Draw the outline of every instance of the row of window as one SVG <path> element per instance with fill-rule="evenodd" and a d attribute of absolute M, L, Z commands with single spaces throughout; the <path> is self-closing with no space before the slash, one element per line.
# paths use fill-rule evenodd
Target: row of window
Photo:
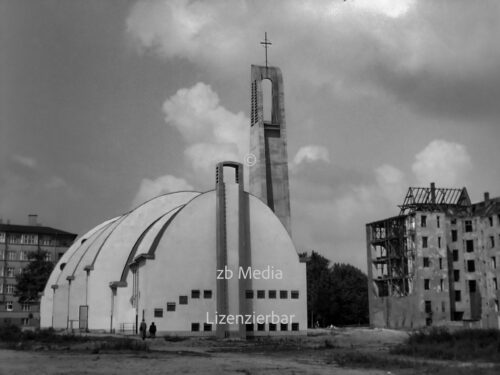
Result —
<path fill-rule="evenodd" d="M 280 327 L 280 331 L 299 331 L 299 323 L 291 323 L 291 325 L 284 323 L 279 324 L 269 323 L 268 326 L 268 331 L 272 332 L 277 331 L 278 326 Z M 204 332 L 211 332 L 213 328 L 212 324 L 205 323 L 202 325 L 199 323 L 191 323 L 191 332 L 199 332 L 202 327 Z M 246 332 L 252 332 L 255 330 L 261 332 L 266 331 L 266 323 L 260 324 L 246 324 Z"/>
<path fill-rule="evenodd" d="M 14 303 L 11 301 L 6 301 L 5 304 L 5 310 L 10 312 L 14 310 L 13 309 Z M 22 304 L 21 306 L 21 310 L 25 312 L 27 312 L 31 311 L 32 307 L 32 305 L 30 304 Z"/>
<path fill-rule="evenodd" d="M 9 233 L 7 236 L 5 232 L 0 232 L 0 243 L 17 244 L 30 245 L 53 246 L 69 246 L 72 241 L 68 238 L 57 238 L 53 236 L 49 235 L 27 234 L 13 233 Z"/>
<path fill-rule="evenodd" d="M 30 251 L 23 250 L 21 251 L 12 251 L 12 250 L 5 252 L 5 250 L 0 250 L 0 260 L 5 260 L 16 261 L 20 260 L 21 261 L 28 261 L 29 259 Z M 47 252 L 45 255 L 45 260 L 48 261 L 52 261 L 53 257 L 51 253 Z M 63 253 L 61 252 L 57 254 L 59 259 L 62 257 Z"/>
<path fill-rule="evenodd" d="M 16 275 L 16 269 L 13 267 L 0 267 L 0 277 L 15 277 Z M 22 268 L 18 268 L 17 271 L 18 275 L 22 273 Z"/>
<path fill-rule="evenodd" d="M 0 294 L 14 294 L 15 290 L 15 284 L 5 284 L 0 283 Z"/>
<path fill-rule="evenodd" d="M 163 317 L 164 308 L 154 308 L 154 316 L 158 318 Z M 176 311 L 176 302 L 167 302 L 166 307 L 166 311 Z M 183 295 L 179 297 L 179 305 L 188 305 L 188 295 Z M 191 299 L 199 299 L 201 295 L 200 290 L 191 290 Z M 203 290 L 203 299 L 212 299 L 212 290 Z M 277 290 L 268 290 L 268 299 L 277 299 Z M 259 300 L 265 298 L 265 290 L 256 290 L 256 296 Z M 293 289 L 290 293 L 291 299 L 299 299 L 299 291 Z M 245 295 L 247 299 L 254 299 L 254 290 L 246 290 Z M 288 299 L 288 290 L 280 290 L 280 299 Z"/>
<path fill-rule="evenodd" d="M 264 299 L 265 297 L 265 290 L 246 290 L 245 295 L 246 299 L 252 299 L 255 297 L 258 299 Z M 277 291 L 275 290 L 268 290 L 268 298 L 271 299 L 276 299 L 277 297 Z M 279 293 L 279 298 L 282 299 L 288 299 L 288 291 L 286 290 L 280 290 Z M 297 290 L 292 290 L 291 292 L 290 290 L 290 295 L 291 299 L 298 299 L 299 297 L 299 291 Z"/>

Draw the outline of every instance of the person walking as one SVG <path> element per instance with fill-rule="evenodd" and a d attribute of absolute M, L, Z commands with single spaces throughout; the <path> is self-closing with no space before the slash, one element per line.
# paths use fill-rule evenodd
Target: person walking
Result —
<path fill-rule="evenodd" d="M 147 325 L 143 317 L 141 324 L 140 325 L 140 332 L 143 340 L 145 340 L 147 332 Z"/>
<path fill-rule="evenodd" d="M 154 322 L 152 322 L 149 328 L 150 337 L 153 338 L 155 338 L 155 336 L 157 328 Z"/>

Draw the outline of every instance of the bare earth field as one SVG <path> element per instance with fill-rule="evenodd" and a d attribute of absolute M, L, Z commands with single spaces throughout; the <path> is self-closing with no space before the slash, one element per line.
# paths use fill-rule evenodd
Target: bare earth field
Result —
<path fill-rule="evenodd" d="M 366 374 L 413 374 L 432 373 L 422 368 L 402 368 L 388 364 L 386 368 L 379 363 L 371 369 L 369 364 L 352 365 L 338 362 L 344 353 L 367 353 L 383 358 L 388 356 L 388 347 L 403 342 L 408 333 L 398 331 L 362 328 L 329 330 L 313 330 L 307 338 L 241 341 L 198 339 L 188 339 L 180 341 L 166 341 L 162 338 L 148 339 L 150 351 L 128 350 L 105 350 L 94 342 L 67 344 L 54 348 L 47 348 L 42 345 L 34 346 L 32 350 L 14 350 L 0 349 L 0 374 L 31 374 L 66 374 L 70 375 L 89 374 L 118 374 L 122 375 L 135 374 L 321 374 L 357 375 Z M 490 374 L 487 368 L 478 372 L 468 371 L 462 373 Z"/>

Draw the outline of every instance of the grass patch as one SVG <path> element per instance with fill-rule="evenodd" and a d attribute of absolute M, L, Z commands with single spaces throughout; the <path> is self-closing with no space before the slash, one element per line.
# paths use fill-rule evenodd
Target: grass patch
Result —
<path fill-rule="evenodd" d="M 379 353 L 372 353 L 356 351 L 337 351 L 332 353 L 327 359 L 327 363 L 335 363 L 339 366 L 346 367 L 391 370 L 398 370 L 398 373 L 405 374 L 412 374 L 416 373 L 421 374 L 446 375 L 497 375 L 500 371 L 500 366 L 486 367 L 481 367 L 474 365 L 463 367 L 454 366 L 453 364 L 447 365 L 426 362 L 421 360 L 417 361 L 408 359 L 399 358 L 388 355 L 382 355 Z"/>
<path fill-rule="evenodd" d="M 480 360 L 492 362 L 500 362 L 500 330 L 496 329 L 464 329 L 455 331 L 451 331 L 446 328 L 438 327 L 434 327 L 428 330 L 420 330 L 410 335 L 406 342 L 391 349 L 391 354 L 398 354 L 416 356 L 434 359 L 467 361 Z"/>

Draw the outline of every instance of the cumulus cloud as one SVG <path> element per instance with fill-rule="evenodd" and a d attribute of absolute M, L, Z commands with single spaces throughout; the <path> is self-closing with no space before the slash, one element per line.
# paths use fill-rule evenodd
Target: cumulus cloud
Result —
<path fill-rule="evenodd" d="M 32 169 L 33 169 L 37 166 L 37 162 L 34 158 L 26 156 L 15 154 L 11 156 L 12 161 L 19 165 Z"/>
<path fill-rule="evenodd" d="M 148 179 L 143 179 L 140 186 L 139 190 L 133 200 L 132 206 L 133 208 L 141 204 L 150 199 L 158 196 L 164 194 L 172 192 L 181 191 L 192 191 L 193 187 L 184 179 L 169 175 L 165 175 L 158 178 L 154 180 Z"/>
<path fill-rule="evenodd" d="M 376 95 L 385 93 L 415 109 L 451 117 L 464 116 L 482 117 L 500 114 L 495 99 L 500 96 L 500 50 L 496 47 L 500 26 L 497 20 L 500 3 L 494 0 L 484 1 L 479 5 L 471 1 L 419 2 L 412 0 L 357 0 L 348 2 L 327 0 L 250 1 L 234 0 L 228 8 L 226 0 L 202 1 L 176 0 L 138 1 L 131 9 L 127 22 L 127 30 L 141 50 L 153 51 L 164 59 L 183 58 L 210 71 L 215 76 L 231 80 L 244 73 L 244 69 L 261 54 L 257 30 L 266 30 L 274 42 L 269 56 L 281 56 L 279 65 L 310 93 L 326 86 L 345 95 L 352 91 L 359 91 Z"/>
<path fill-rule="evenodd" d="M 426 186 L 431 182 L 435 182 L 437 185 L 445 187 L 460 187 L 465 185 L 466 176 L 472 166 L 471 158 L 465 146 L 460 144 L 443 140 L 434 140 L 415 156 L 415 161 L 411 167 L 420 185 Z"/>
<path fill-rule="evenodd" d="M 311 162 L 322 161 L 330 164 L 330 157 L 329 152 L 327 148 L 323 146 L 313 145 L 307 145 L 309 146 L 304 146 L 299 149 L 294 157 L 292 166 L 300 164 L 304 162 Z"/>
<path fill-rule="evenodd" d="M 192 87 L 180 89 L 164 103 L 163 108 L 166 122 L 180 132 L 187 145 L 185 155 L 191 167 L 198 172 L 212 173 L 216 162 L 227 160 L 241 161 L 248 149 L 249 119 L 242 113 L 232 113 L 221 105 L 218 96 L 209 85 L 199 82 Z"/>

